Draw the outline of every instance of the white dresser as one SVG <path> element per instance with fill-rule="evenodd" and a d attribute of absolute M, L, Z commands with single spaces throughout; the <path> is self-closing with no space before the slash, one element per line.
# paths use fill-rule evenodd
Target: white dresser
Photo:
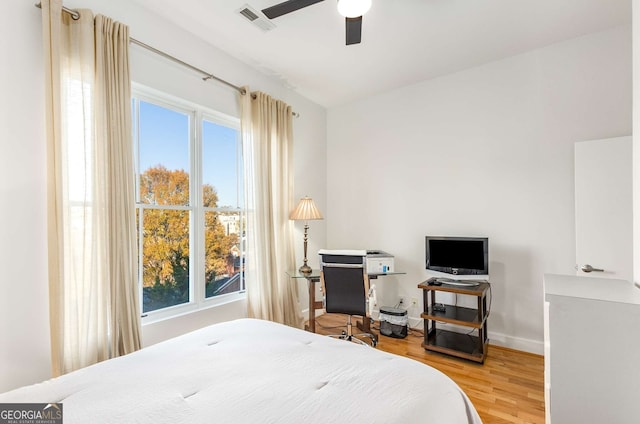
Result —
<path fill-rule="evenodd" d="M 544 278 L 545 306 L 545 397 L 547 424 L 596 423 L 640 423 L 640 289 L 629 281 L 546 274 Z"/>

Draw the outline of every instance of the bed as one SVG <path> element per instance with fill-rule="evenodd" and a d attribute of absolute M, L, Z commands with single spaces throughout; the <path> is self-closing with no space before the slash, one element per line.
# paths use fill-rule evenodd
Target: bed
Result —
<path fill-rule="evenodd" d="M 365 346 L 307 332 L 271 322 L 252 319 L 242 319 L 213 325 L 149 347 L 128 355 L 100 363 L 42 383 L 20 388 L 0 395 L 0 403 L 63 403 L 64 424 L 135 423 L 296 423 L 404 423 L 482 423 L 476 410 L 461 389 L 446 375 L 422 363 Z"/>

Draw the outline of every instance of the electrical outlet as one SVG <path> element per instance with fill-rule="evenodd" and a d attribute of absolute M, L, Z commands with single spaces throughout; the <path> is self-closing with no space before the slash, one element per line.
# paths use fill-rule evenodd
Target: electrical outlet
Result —
<path fill-rule="evenodd" d="M 400 297 L 399 300 L 399 304 L 402 305 L 404 304 L 404 300 L 403 297 Z"/>
<path fill-rule="evenodd" d="M 418 299 L 414 297 L 411 299 L 411 303 L 413 307 L 417 307 L 418 303 Z"/>

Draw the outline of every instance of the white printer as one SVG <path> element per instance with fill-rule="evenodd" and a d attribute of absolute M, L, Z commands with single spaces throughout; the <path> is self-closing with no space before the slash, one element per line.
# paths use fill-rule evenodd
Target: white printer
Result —
<path fill-rule="evenodd" d="M 394 272 L 394 257 L 390 254 L 386 252 L 379 250 L 367 250 L 366 261 L 366 266 L 367 274 L 381 274 L 385 273 Z"/>

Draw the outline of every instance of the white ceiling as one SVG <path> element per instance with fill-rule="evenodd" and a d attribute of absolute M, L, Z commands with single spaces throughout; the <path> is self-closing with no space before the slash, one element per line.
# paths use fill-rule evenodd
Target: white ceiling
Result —
<path fill-rule="evenodd" d="M 257 11 L 281 2 L 277 0 L 133 0 L 244 62 L 283 81 L 302 95 L 325 107 L 331 107 L 389 90 L 461 70 L 575 37 L 631 23 L 631 0 L 374 0 L 371 9 L 363 18 L 362 44 L 345 46 L 344 18 L 337 13 L 336 0 L 327 0 L 272 20 L 276 28 L 265 33 L 236 12 L 247 3 Z"/>

